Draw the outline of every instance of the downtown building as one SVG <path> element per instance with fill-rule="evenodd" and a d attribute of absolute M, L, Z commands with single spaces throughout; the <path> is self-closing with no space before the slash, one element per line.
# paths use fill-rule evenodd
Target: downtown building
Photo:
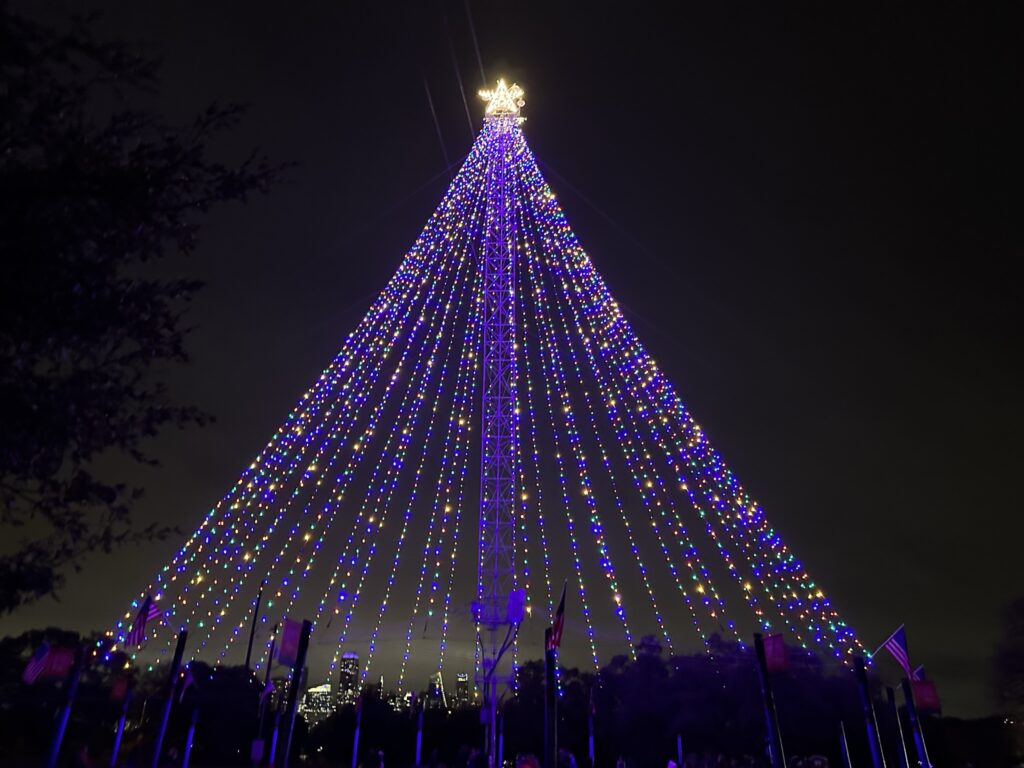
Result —
<path fill-rule="evenodd" d="M 335 710 L 330 682 L 325 684 L 308 689 L 305 694 L 299 707 L 299 711 L 310 727 L 328 718 Z"/>
<path fill-rule="evenodd" d="M 342 655 L 339 665 L 339 671 L 337 697 L 337 706 L 354 705 L 360 693 L 359 674 L 360 666 L 358 653 L 347 652 Z"/>
<path fill-rule="evenodd" d="M 470 685 L 468 673 L 463 672 L 456 674 L 455 693 L 454 698 L 452 703 L 454 708 L 465 708 L 470 706 L 472 702 Z"/>

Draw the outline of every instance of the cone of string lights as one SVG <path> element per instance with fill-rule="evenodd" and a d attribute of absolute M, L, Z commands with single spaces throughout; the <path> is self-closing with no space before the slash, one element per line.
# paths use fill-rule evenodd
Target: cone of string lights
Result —
<path fill-rule="evenodd" d="M 543 654 L 542 637 L 565 582 L 569 596 L 562 654 L 569 663 L 596 667 L 634 648 L 641 636 L 653 634 L 671 654 L 706 647 L 714 636 L 741 643 L 755 631 L 781 633 L 793 644 L 844 660 L 862 650 L 853 632 L 713 446 L 636 334 L 578 240 L 526 141 L 522 89 L 501 81 L 484 95 L 487 108 L 480 133 L 440 203 L 359 324 L 267 443 L 148 585 L 141 585 L 110 633 L 123 644 L 138 609 L 150 596 L 160 611 L 135 654 L 138 663 L 153 666 L 168 660 L 178 631 L 189 629 L 189 656 L 216 664 L 242 663 L 254 615 L 257 650 L 270 647 L 272 628 L 287 617 L 313 620 L 309 680 L 334 679 L 343 654 L 357 654 L 362 680 L 386 676 L 390 689 L 417 689 L 431 672 L 482 672 L 515 617 L 523 620 L 507 655 L 508 668 Z M 508 615 L 509 595 L 522 596 L 522 617 Z"/>

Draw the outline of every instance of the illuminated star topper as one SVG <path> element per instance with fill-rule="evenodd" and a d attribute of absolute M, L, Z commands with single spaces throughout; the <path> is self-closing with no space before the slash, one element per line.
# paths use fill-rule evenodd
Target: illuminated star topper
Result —
<path fill-rule="evenodd" d="M 520 109 L 525 105 L 524 96 L 524 90 L 515 83 L 510 88 L 503 79 L 499 79 L 496 88 L 492 90 L 479 90 L 479 95 L 487 104 L 485 115 L 489 117 L 518 117 Z"/>

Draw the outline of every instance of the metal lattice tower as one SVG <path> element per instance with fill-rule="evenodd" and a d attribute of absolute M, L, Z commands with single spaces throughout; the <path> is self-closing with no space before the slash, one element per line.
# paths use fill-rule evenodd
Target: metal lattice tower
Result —
<path fill-rule="evenodd" d="M 507 118 L 490 118 L 495 133 L 493 155 L 489 164 L 487 188 L 488 197 L 483 248 L 483 350 L 482 445 L 479 530 L 480 536 L 478 583 L 479 623 L 489 629 L 505 624 L 508 598 L 515 585 L 515 567 L 513 554 L 515 461 L 515 313 L 514 222 L 509 184 L 513 122 Z"/>
<path fill-rule="evenodd" d="M 483 683 L 487 701 L 494 702 L 499 682 L 505 682 L 497 669 L 510 629 L 517 621 L 510 610 L 510 597 L 517 586 L 514 553 L 516 460 L 515 359 L 515 215 L 512 189 L 515 135 L 518 129 L 522 92 L 515 86 L 508 90 L 502 80 L 496 90 L 484 96 L 489 101 L 486 130 L 491 132 L 486 182 L 487 199 L 483 235 L 483 343 L 482 434 L 477 607 L 475 620 L 482 633 L 478 681 Z M 493 748 L 494 724 L 492 703 L 490 741 Z"/>

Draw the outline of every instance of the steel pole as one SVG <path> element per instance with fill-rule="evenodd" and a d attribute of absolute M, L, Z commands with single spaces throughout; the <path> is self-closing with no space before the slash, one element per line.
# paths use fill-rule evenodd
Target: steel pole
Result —
<path fill-rule="evenodd" d="M 178 676 L 188 634 L 188 630 L 181 630 L 179 633 L 168 680 L 165 691 L 165 700 L 160 724 L 153 752 L 151 763 L 151 768 L 158 768 L 159 760 L 173 703 L 175 686 Z"/>
<path fill-rule="evenodd" d="M 362 713 L 362 703 L 360 694 L 360 699 L 357 699 L 356 714 L 356 720 L 352 753 L 351 760 L 351 768 L 357 768 L 361 725 Z"/>
<path fill-rule="evenodd" d="M 85 659 L 84 646 L 80 644 L 77 648 L 75 654 L 75 660 L 68 681 L 65 699 L 58 716 L 57 726 L 55 730 L 47 763 L 47 768 L 55 768 L 71 711 L 74 704 Z"/>
<path fill-rule="evenodd" d="M 125 694 L 121 713 L 115 733 L 115 737 L 109 764 L 110 768 L 116 766 L 123 735 L 124 729 L 132 695 L 132 691 L 129 687 Z"/>
<path fill-rule="evenodd" d="M 187 734 L 182 766 L 182 768 L 188 768 L 193 744 L 195 731 L 199 715 L 199 708 L 197 705 L 193 710 Z"/>
<path fill-rule="evenodd" d="M 261 583 L 254 607 L 249 636 L 245 664 L 246 668 L 249 669 L 250 665 L 255 631 L 264 589 L 267 583 L 265 578 Z"/>
<path fill-rule="evenodd" d="M 544 734 L 544 768 L 557 768 L 557 737 L 556 652 L 551 646 L 551 638 L 552 630 L 549 626 L 545 631 L 545 671 L 544 704 L 545 723 Z"/>
<path fill-rule="evenodd" d="M 903 732 L 902 723 L 894 690 L 893 688 L 886 686 L 887 701 L 894 719 L 898 738 L 897 753 L 897 757 L 900 768 L 909 768 L 909 759 L 906 748 L 905 738 Z"/>
<path fill-rule="evenodd" d="M 768 748 L 769 756 L 772 768 L 786 768 L 786 761 L 770 679 L 767 667 L 763 638 L 759 632 L 754 635 L 758 669 L 760 678 Z"/>
<path fill-rule="evenodd" d="M 923 731 L 913 697 L 912 687 L 908 678 L 904 677 L 901 682 L 909 724 L 914 741 L 918 768 L 932 768 L 926 746 Z"/>
<path fill-rule="evenodd" d="M 289 688 L 286 718 L 286 736 L 281 764 L 282 768 L 287 768 L 289 760 L 298 703 L 299 690 L 302 685 L 305 671 L 309 640 L 312 628 L 312 622 L 308 620 L 303 620 L 296 658 L 296 663 L 293 669 L 291 684 Z"/>
<path fill-rule="evenodd" d="M 421 763 L 422 743 L 423 723 L 423 708 L 420 704 L 417 714 L 417 730 L 415 748 L 415 766 L 419 766 Z"/>
<path fill-rule="evenodd" d="M 841 754 L 843 761 L 844 768 L 852 768 L 852 763 L 849 751 L 848 741 L 846 735 L 844 722 L 840 722 L 840 744 Z"/>
<path fill-rule="evenodd" d="M 855 674 L 857 681 L 859 694 L 873 768 L 886 768 L 876 716 L 869 688 L 864 660 L 862 656 L 855 656 L 854 661 Z"/>

